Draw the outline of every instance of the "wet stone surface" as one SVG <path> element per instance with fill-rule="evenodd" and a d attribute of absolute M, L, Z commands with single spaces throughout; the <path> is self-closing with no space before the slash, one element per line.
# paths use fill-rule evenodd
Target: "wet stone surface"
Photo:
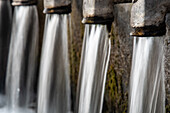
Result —
<path fill-rule="evenodd" d="M 166 112 L 169 113 L 170 111 L 170 13 L 168 14 L 167 14 L 166 18 L 167 32 L 164 44 L 165 44 L 165 81 L 166 95 Z"/>
<path fill-rule="evenodd" d="M 114 13 L 115 19 L 113 23 L 112 24 L 112 29 L 110 35 L 112 42 L 111 55 L 109 65 L 108 73 L 106 83 L 104 100 L 103 109 L 103 113 L 127 113 L 128 109 L 128 99 L 129 81 L 131 68 L 131 64 L 133 44 L 133 39 L 134 38 L 129 35 L 132 30 L 131 26 L 130 25 L 130 12 L 132 4 L 122 4 L 118 5 L 117 3 L 114 8 Z M 79 69 L 80 61 L 81 51 L 83 36 L 84 27 L 81 23 L 82 17 L 82 10 L 79 9 L 81 9 L 82 1 L 76 2 L 79 0 L 73 0 L 72 21 L 72 38 L 69 43 L 71 48 L 70 52 L 71 64 L 71 80 L 73 105 L 72 108 L 74 108 L 76 95 L 77 81 Z M 167 113 L 170 112 L 170 18 L 167 25 L 169 30 L 168 29 L 167 35 L 165 39 L 165 75 L 166 97 L 166 107 Z"/>
<path fill-rule="evenodd" d="M 115 5 L 114 10 L 115 16 L 114 14 L 115 19 L 112 26 L 112 30 L 111 34 L 112 44 L 110 60 L 110 64 L 107 77 L 106 86 L 104 103 L 103 108 L 103 113 L 126 113 L 128 108 L 128 94 L 129 80 L 131 67 L 132 51 L 133 38 L 129 35 L 132 30 L 129 23 L 130 23 L 130 15 L 131 5 L 133 4 L 122 4 L 118 5 L 119 4 Z"/>

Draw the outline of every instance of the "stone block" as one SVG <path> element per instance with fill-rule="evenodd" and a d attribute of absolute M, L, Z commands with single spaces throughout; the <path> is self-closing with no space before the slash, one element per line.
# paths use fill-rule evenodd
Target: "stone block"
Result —
<path fill-rule="evenodd" d="M 113 1 L 111 0 L 84 0 L 83 5 L 83 17 L 84 15 L 83 23 L 101 23 L 112 22 L 113 20 Z"/>
<path fill-rule="evenodd" d="M 138 0 L 133 4 L 131 12 L 131 25 L 134 29 L 135 27 L 135 32 L 131 34 L 133 35 L 142 36 L 158 36 L 165 35 L 166 31 L 165 18 L 166 14 L 170 9 L 170 1 L 168 0 Z"/>
<path fill-rule="evenodd" d="M 71 0 L 44 0 L 44 9 L 45 7 L 44 13 L 56 13 L 61 14 L 70 13 L 71 11 Z"/>

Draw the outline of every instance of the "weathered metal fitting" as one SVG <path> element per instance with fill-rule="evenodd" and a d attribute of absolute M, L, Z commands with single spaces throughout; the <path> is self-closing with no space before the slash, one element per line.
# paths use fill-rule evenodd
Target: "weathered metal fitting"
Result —
<path fill-rule="evenodd" d="M 170 0 L 136 0 L 138 1 L 134 3 L 132 7 L 131 14 L 131 25 L 135 30 L 135 32 L 131 33 L 131 35 L 140 36 L 156 36 L 165 35 L 166 31 L 165 21 L 165 17 L 167 13 L 170 9 Z"/>
<path fill-rule="evenodd" d="M 66 14 L 71 13 L 71 0 L 44 0 L 44 11 L 43 12 L 47 14 L 54 14 L 52 13 L 59 14 Z"/>
<path fill-rule="evenodd" d="M 132 3 L 132 0 L 113 0 L 114 4 L 127 3 Z"/>
<path fill-rule="evenodd" d="M 83 5 L 83 14 L 84 18 L 82 22 L 82 23 L 89 24 L 102 24 L 109 23 L 113 21 L 113 0 L 84 0 Z"/>
<path fill-rule="evenodd" d="M 36 5 L 37 4 L 37 0 L 13 0 L 12 3 L 13 6 L 23 6 L 32 5 Z"/>
<path fill-rule="evenodd" d="M 166 34 L 166 25 L 164 24 L 160 25 L 159 27 L 157 26 L 148 26 L 142 27 L 134 28 L 134 31 L 129 34 L 132 36 L 144 37 L 153 36 L 161 36 Z"/>
<path fill-rule="evenodd" d="M 137 0 L 132 0 L 132 4 L 133 3 L 137 2 Z"/>
<path fill-rule="evenodd" d="M 85 16 L 82 21 L 82 23 L 87 24 L 108 24 L 112 23 L 114 18 L 113 17 L 111 18 L 97 17 L 89 17 L 85 18 Z"/>

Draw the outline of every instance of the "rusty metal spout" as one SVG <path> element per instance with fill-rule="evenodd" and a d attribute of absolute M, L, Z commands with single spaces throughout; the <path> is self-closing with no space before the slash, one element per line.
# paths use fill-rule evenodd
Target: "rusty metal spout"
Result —
<path fill-rule="evenodd" d="M 161 36 L 166 34 L 166 31 L 165 18 L 168 11 L 169 13 L 170 9 L 170 0 L 136 0 L 138 1 L 134 0 L 132 1 L 135 2 L 132 7 L 131 14 L 131 25 L 134 29 L 134 30 L 131 34 L 131 35 L 136 36 Z"/>
<path fill-rule="evenodd" d="M 83 17 L 82 23 L 89 24 L 98 24 L 109 23 L 113 21 L 113 0 L 84 0 L 83 5 L 83 13 L 84 19 Z"/>
<path fill-rule="evenodd" d="M 44 0 L 44 6 L 45 10 L 44 8 L 44 13 L 51 14 L 51 13 L 62 14 L 66 14 L 71 13 L 71 0 Z"/>
<path fill-rule="evenodd" d="M 37 0 L 13 0 L 12 3 L 13 6 L 23 6 L 32 5 L 36 5 L 37 4 Z"/>

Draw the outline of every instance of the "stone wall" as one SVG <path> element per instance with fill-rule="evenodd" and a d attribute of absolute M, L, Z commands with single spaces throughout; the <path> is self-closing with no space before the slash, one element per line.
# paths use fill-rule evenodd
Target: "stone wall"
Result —
<path fill-rule="evenodd" d="M 128 98 L 129 80 L 131 67 L 132 51 L 133 47 L 132 42 L 133 44 L 133 39 L 134 38 L 129 35 L 132 30 L 131 26 L 130 25 L 130 13 L 132 4 L 131 3 L 127 3 L 125 4 L 116 4 L 114 7 L 114 22 L 112 23 L 112 27 L 110 35 L 110 37 L 112 41 L 111 55 L 110 59 L 109 66 L 106 83 L 103 108 L 103 113 L 127 113 L 128 105 Z M 72 104 L 72 108 L 74 111 L 75 106 L 77 85 L 79 70 L 81 54 L 82 43 L 84 34 L 84 25 L 81 23 L 82 19 L 82 1 L 84 0 L 73 0 L 72 2 L 71 25 L 71 35 L 69 38 L 70 66 L 71 68 L 70 70 L 71 74 Z M 167 19 L 167 35 L 165 39 L 165 67 L 166 99 L 166 112 L 169 113 L 170 111 L 170 13 Z M 44 14 L 42 14 L 43 8 L 42 2 L 40 0 L 38 5 L 39 7 L 40 29 L 40 46 L 42 42 L 44 21 Z M 130 0 L 127 0 L 127 2 L 130 2 Z M 119 0 L 116 2 L 121 1 Z"/>
<path fill-rule="evenodd" d="M 132 30 L 131 26 L 130 25 L 130 13 L 132 4 L 131 3 L 128 3 L 124 4 L 116 4 L 114 7 L 114 21 L 112 24 L 112 29 L 110 35 L 112 42 L 111 54 L 106 84 L 103 108 L 103 113 L 127 113 L 128 109 L 128 100 L 129 80 L 131 68 L 132 51 L 133 47 L 132 42 L 133 44 L 133 39 L 134 38 L 129 35 Z M 79 68 L 80 58 L 81 54 L 81 50 L 84 27 L 81 23 L 82 15 L 81 5 L 82 5 L 81 0 L 73 0 L 72 22 L 72 26 L 73 30 L 71 46 L 72 46 L 71 57 L 71 68 L 72 86 L 73 107 L 74 109 L 76 94 L 77 80 Z M 169 113 L 170 111 L 170 57 L 170 26 L 166 29 L 168 30 L 167 35 L 165 39 L 165 73 L 166 93 L 166 112 Z M 128 0 L 126 1 L 129 2 Z M 169 21 L 168 22 L 170 25 Z"/>
<path fill-rule="evenodd" d="M 72 0 L 72 5 L 71 22 L 71 37 L 69 39 L 69 44 L 70 60 L 70 65 L 71 81 L 71 89 L 72 105 L 72 110 L 74 110 L 76 102 L 75 103 L 76 99 L 76 94 L 78 78 L 80 64 L 81 52 L 83 39 L 84 33 L 84 26 L 81 21 L 82 21 L 82 0 Z"/>
<path fill-rule="evenodd" d="M 105 93 L 103 108 L 103 113 L 120 113 L 127 112 L 128 100 L 128 84 L 130 73 L 131 66 L 132 46 L 132 38 L 129 34 L 131 30 L 130 24 L 130 13 L 131 5 L 133 4 L 127 4 L 123 5 L 116 5 L 114 10 L 115 14 L 115 19 L 112 25 L 112 29 L 110 35 L 112 42 L 111 54 L 108 72 L 106 84 L 106 88 Z M 81 51 L 83 35 L 84 27 L 81 23 L 82 17 L 82 11 L 80 6 L 75 2 L 77 0 L 73 0 L 72 13 L 72 28 L 71 49 L 71 80 L 73 105 L 72 108 L 75 108 L 76 92 L 77 84 L 79 68 L 80 63 Z"/>
<path fill-rule="evenodd" d="M 129 35 L 131 31 L 130 22 L 130 12 L 132 4 L 116 4 L 114 8 L 114 21 L 112 25 L 112 30 L 111 34 L 112 44 L 110 60 L 110 63 L 107 77 L 104 103 L 103 108 L 103 113 L 125 113 L 127 112 L 128 102 L 128 89 L 130 72 L 131 68 L 132 50 L 132 46 L 133 38 Z"/>
<path fill-rule="evenodd" d="M 165 81 L 166 95 L 166 112 L 169 113 L 170 111 L 170 13 L 166 15 L 167 19 L 166 17 L 167 32 L 164 44 L 165 44 Z"/>

